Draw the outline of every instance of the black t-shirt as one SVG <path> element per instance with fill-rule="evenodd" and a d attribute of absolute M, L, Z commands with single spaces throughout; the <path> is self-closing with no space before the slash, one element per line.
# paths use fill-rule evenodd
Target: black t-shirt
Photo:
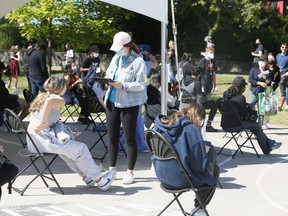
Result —
<path fill-rule="evenodd" d="M 82 62 L 81 67 L 84 68 L 89 68 L 92 64 L 93 63 L 98 63 L 99 66 L 100 62 L 100 58 L 99 57 L 95 58 L 93 58 L 89 55 L 85 57 Z"/>

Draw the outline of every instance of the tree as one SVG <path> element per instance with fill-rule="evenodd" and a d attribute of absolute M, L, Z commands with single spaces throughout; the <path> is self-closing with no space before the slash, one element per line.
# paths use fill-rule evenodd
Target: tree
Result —
<path fill-rule="evenodd" d="M 63 47 L 62 45 L 69 42 L 76 50 L 86 48 L 95 42 L 98 44 L 110 42 L 112 37 L 117 30 L 117 21 L 125 19 L 133 15 L 133 14 L 111 5 L 109 5 L 100 1 L 88 0 L 34 0 L 29 3 L 19 7 L 5 17 L 12 23 L 21 24 L 20 34 L 27 39 L 33 37 L 39 40 L 43 40 L 47 41 L 49 54 L 48 61 L 51 68 L 51 47 Z"/>

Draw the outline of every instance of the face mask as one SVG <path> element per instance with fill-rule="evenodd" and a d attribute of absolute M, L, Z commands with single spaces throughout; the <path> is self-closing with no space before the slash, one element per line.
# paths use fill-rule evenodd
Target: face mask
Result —
<path fill-rule="evenodd" d="M 270 65 L 274 65 L 275 62 L 273 60 L 269 60 L 268 63 Z"/>
<path fill-rule="evenodd" d="M 208 53 L 207 55 L 207 59 L 210 59 L 208 60 L 213 59 L 214 59 L 214 53 Z"/>
<path fill-rule="evenodd" d="M 93 56 L 95 58 L 99 57 L 99 53 L 94 53 Z"/>
<path fill-rule="evenodd" d="M 265 62 L 263 61 L 258 61 L 258 64 L 260 68 L 264 67 L 265 66 Z"/>
<path fill-rule="evenodd" d="M 120 50 L 116 52 L 116 55 L 121 56 L 126 56 L 126 52 L 124 50 Z"/>

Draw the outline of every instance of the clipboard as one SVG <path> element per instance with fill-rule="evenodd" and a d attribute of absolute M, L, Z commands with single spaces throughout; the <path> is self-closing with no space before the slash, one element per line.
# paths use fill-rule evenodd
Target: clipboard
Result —
<path fill-rule="evenodd" d="M 105 84 L 109 84 L 109 82 L 115 82 L 115 81 L 109 78 L 97 77 L 93 77 L 95 78 L 91 78 L 93 79 L 97 82 Z"/>

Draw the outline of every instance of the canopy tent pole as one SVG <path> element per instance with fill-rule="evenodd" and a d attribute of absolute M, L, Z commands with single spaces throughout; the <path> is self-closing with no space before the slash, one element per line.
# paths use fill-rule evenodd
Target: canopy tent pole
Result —
<path fill-rule="evenodd" d="M 161 84 L 161 93 L 162 91 L 161 98 L 161 114 L 167 115 L 167 104 L 168 86 L 168 74 L 166 68 L 166 50 L 167 36 L 166 32 L 167 28 L 167 25 L 163 22 L 161 22 Z"/>

